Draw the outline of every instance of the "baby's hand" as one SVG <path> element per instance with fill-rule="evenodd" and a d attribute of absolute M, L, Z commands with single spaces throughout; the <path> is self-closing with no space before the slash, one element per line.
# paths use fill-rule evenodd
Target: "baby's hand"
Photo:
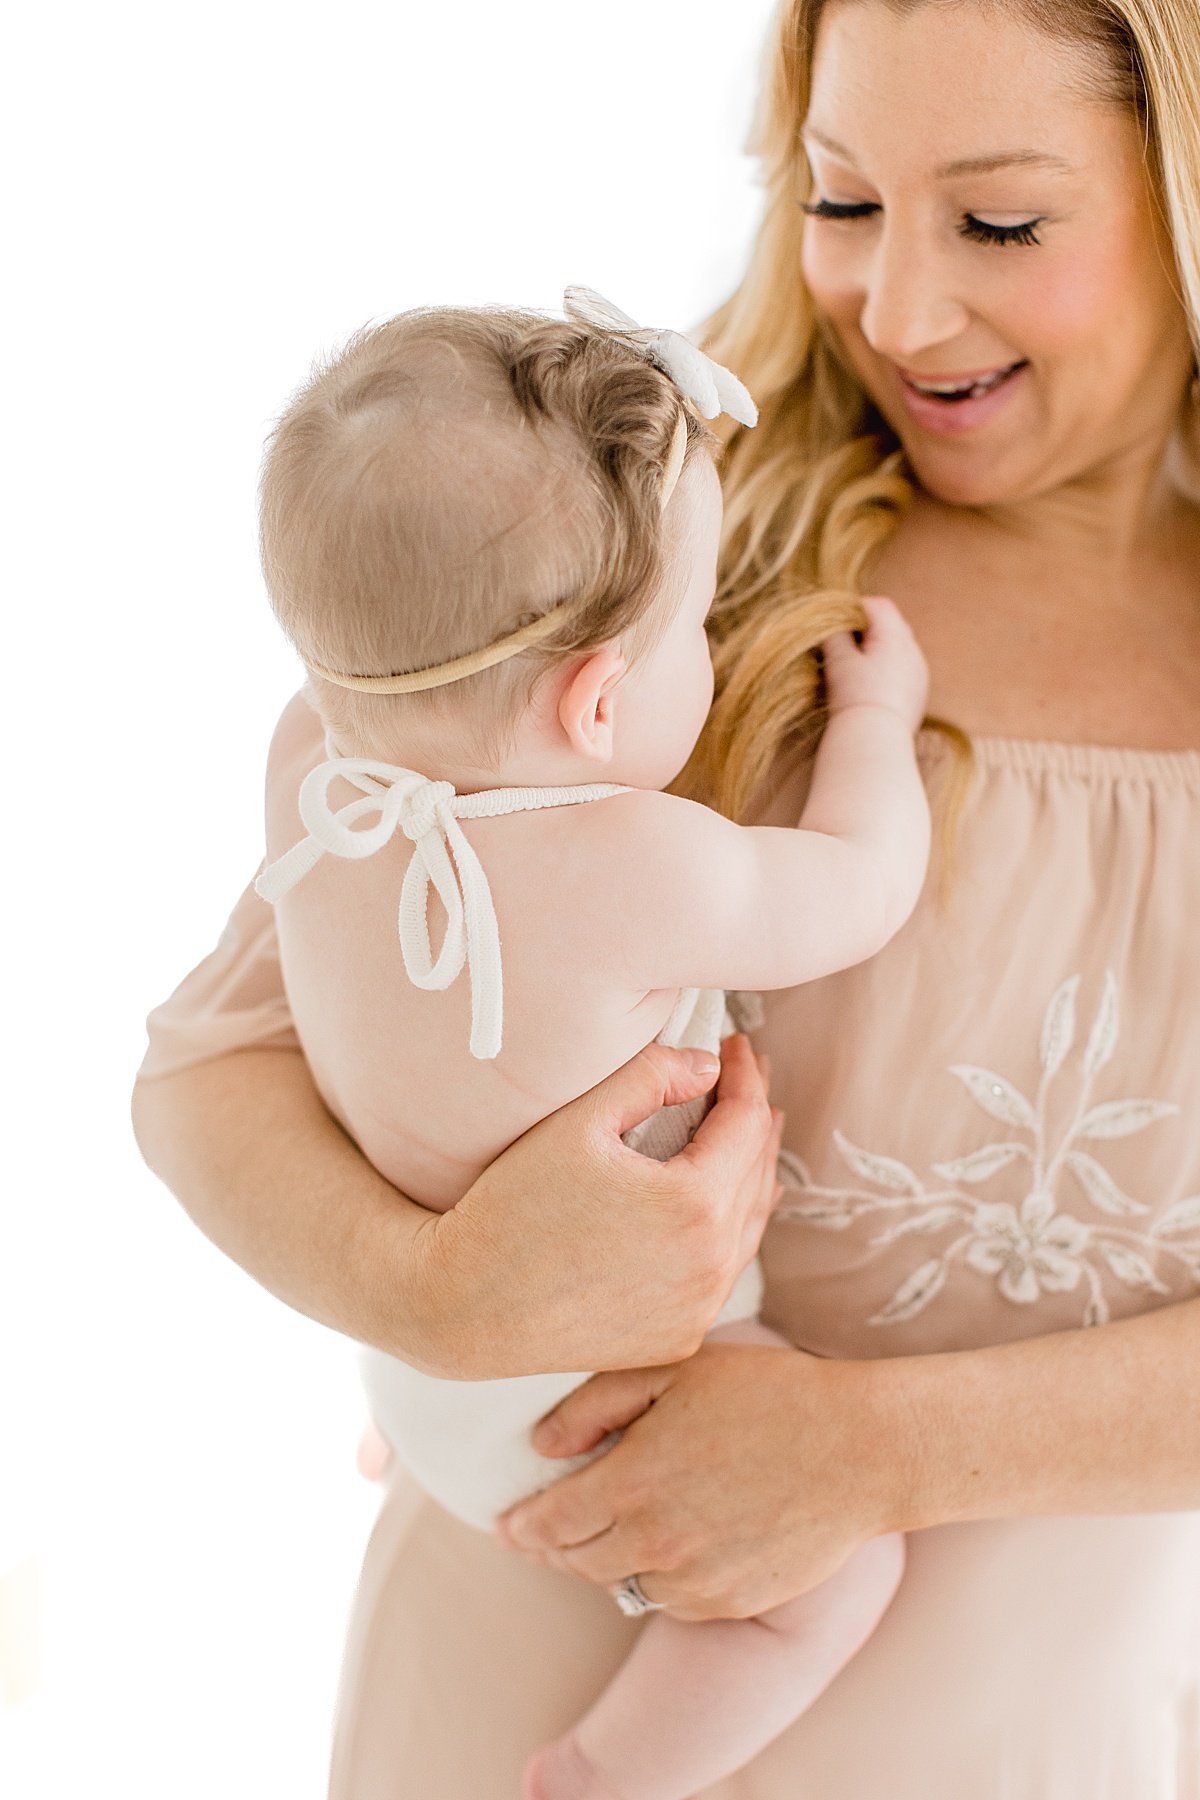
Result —
<path fill-rule="evenodd" d="M 869 622 L 860 645 L 851 632 L 836 633 L 824 642 L 823 653 L 828 708 L 831 715 L 858 705 L 880 706 L 896 712 L 914 732 L 923 720 L 928 691 L 928 671 L 925 659 L 906 620 L 890 599 L 875 597 L 862 600 Z"/>

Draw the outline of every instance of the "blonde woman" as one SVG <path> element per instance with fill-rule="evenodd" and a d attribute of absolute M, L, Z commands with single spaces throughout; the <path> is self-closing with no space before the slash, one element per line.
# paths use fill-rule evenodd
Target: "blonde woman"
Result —
<path fill-rule="evenodd" d="M 679 1164 L 644 1170 L 619 1153 L 613 1133 L 664 1097 L 704 1085 L 704 1073 L 644 1059 L 522 1140 L 436 1228 L 375 1176 L 324 1116 L 291 1039 L 266 920 L 244 901 L 221 948 L 159 1013 L 137 1111 L 144 1150 L 208 1233 L 291 1303 L 423 1366 L 472 1376 L 598 1365 L 600 1343 L 637 1372 L 600 1375 L 561 1406 L 542 1448 L 568 1454 L 627 1424 L 617 1447 L 511 1514 L 503 1544 L 469 1532 L 397 1482 L 368 1551 L 347 1659 L 331 1791 L 341 1800 L 514 1800 L 523 1758 L 599 1692 L 640 1626 L 617 1615 L 606 1587 L 629 1576 L 684 1619 L 749 1615 L 823 1581 L 860 1543 L 891 1529 L 913 1534 L 902 1590 L 873 1639 L 810 1712 L 709 1800 L 1189 1800 L 1200 1784 L 1200 929 L 1200 533 L 1196 464 L 1200 322 L 1200 19 L 1191 0 L 789 1 L 781 15 L 762 121 L 768 210 L 748 279 L 714 324 L 710 346 L 760 397 L 763 422 L 728 447 L 725 603 L 717 624 L 723 687 L 693 777 L 718 804 L 767 819 L 795 813 L 815 690 L 806 652 L 865 584 L 896 596 L 931 658 L 934 712 L 970 735 L 975 776 L 954 824 L 955 745 L 933 731 L 922 740 L 948 851 L 913 920 L 873 963 L 770 1001 L 763 1031 L 794 1184 L 763 1242 L 768 1319 L 798 1347 L 696 1346 L 770 1200 L 768 1113 L 744 1043 L 734 1040 L 708 1136 Z M 575 1287 L 561 1287 L 561 1244 L 523 1238 L 527 1187 L 577 1240 Z"/>

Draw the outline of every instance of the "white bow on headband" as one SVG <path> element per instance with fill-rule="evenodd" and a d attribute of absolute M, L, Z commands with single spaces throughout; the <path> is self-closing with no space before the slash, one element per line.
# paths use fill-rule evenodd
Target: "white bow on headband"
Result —
<path fill-rule="evenodd" d="M 564 311 L 569 319 L 614 334 L 635 344 L 672 379 L 683 397 L 702 418 L 712 418 L 724 411 L 744 426 L 755 426 L 758 416 L 756 404 L 741 381 L 675 330 L 643 328 L 636 321 L 592 289 L 580 286 L 567 287 L 564 297 Z"/>

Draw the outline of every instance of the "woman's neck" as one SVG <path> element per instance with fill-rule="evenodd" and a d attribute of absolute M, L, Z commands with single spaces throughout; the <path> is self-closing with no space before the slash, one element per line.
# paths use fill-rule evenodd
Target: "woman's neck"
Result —
<path fill-rule="evenodd" d="M 920 501 L 947 513 L 972 513 L 986 529 L 1051 557 L 1112 575 L 1161 551 L 1179 529 L 1196 525 L 1197 503 L 1181 488 L 1174 435 L 1126 447 L 1119 455 L 1040 495 L 973 509 L 943 507 L 937 501 Z"/>
<path fill-rule="evenodd" d="M 951 505 L 921 495 L 898 529 L 882 546 L 867 576 L 874 591 L 891 594 L 905 611 L 929 659 L 933 680 L 930 710 L 977 734 L 1172 749 L 1200 746 L 1200 509 L 1169 476 L 1165 454 L 1106 470 L 1020 505 L 982 509 Z"/>

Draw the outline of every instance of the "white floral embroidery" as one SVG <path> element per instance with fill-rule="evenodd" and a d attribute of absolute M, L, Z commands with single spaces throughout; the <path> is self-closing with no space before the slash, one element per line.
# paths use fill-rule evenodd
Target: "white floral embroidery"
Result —
<path fill-rule="evenodd" d="M 924 1311 L 941 1292 L 956 1260 L 995 1280 L 1000 1293 L 1013 1304 L 1031 1305 L 1044 1293 L 1086 1292 L 1081 1323 L 1094 1326 L 1110 1318 L 1102 1280 L 1106 1273 L 1126 1287 L 1166 1296 L 1170 1290 L 1155 1271 L 1159 1257 L 1178 1266 L 1200 1287 L 1200 1194 L 1178 1201 L 1143 1230 L 1128 1222 L 1150 1213 L 1151 1207 L 1123 1192 L 1104 1165 L 1079 1144 L 1127 1137 L 1180 1110 L 1174 1103 L 1138 1098 L 1091 1103 L 1095 1080 L 1112 1057 L 1119 1031 L 1118 986 L 1110 970 L 1081 1060 L 1083 1080 L 1074 1115 L 1053 1149 L 1048 1142 L 1048 1094 L 1075 1042 L 1078 975 L 1060 985 L 1047 1006 L 1040 1039 L 1041 1080 L 1032 1103 L 1003 1075 L 970 1064 L 949 1068 L 984 1113 L 1016 1134 L 931 1167 L 945 1185 L 930 1187 L 902 1162 L 853 1145 L 839 1131 L 832 1134 L 841 1159 L 866 1187 L 827 1187 L 814 1183 L 800 1159 L 786 1152 L 781 1157 L 783 1179 L 809 1198 L 777 1209 L 774 1218 L 839 1231 L 868 1215 L 896 1215 L 869 1242 L 876 1253 L 909 1237 L 927 1237 L 965 1226 L 941 1250 L 914 1269 L 869 1324 L 882 1327 L 907 1321 Z M 1029 1165 L 1027 1192 L 1019 1207 L 969 1192 L 1019 1161 Z M 1070 1173 L 1083 1198 L 1102 1218 L 1096 1223 L 1059 1209 L 1057 1187 L 1065 1171 Z"/>

